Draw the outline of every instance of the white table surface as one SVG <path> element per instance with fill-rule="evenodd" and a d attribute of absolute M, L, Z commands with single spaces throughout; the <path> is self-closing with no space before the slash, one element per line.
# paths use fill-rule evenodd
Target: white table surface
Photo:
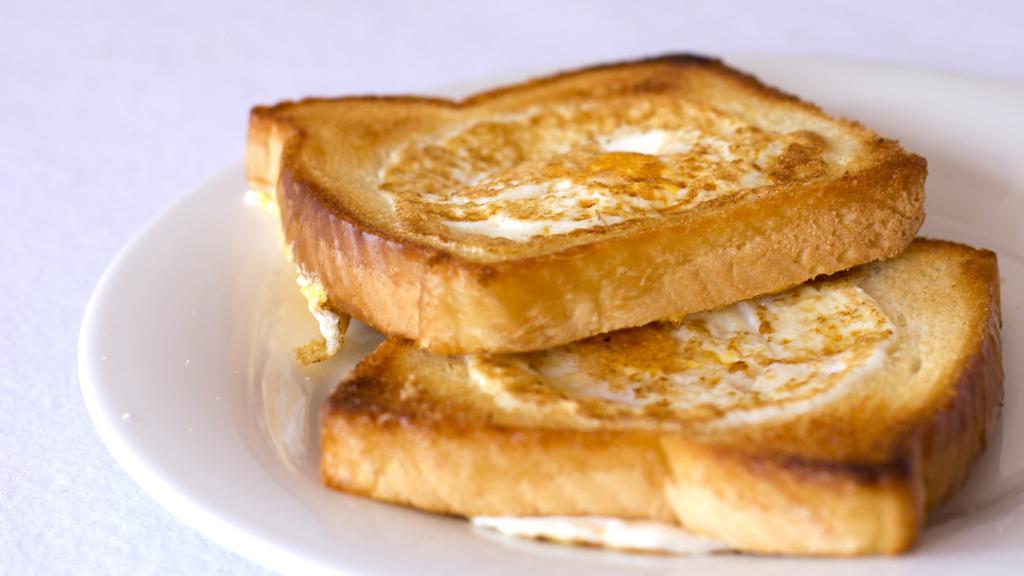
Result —
<path fill-rule="evenodd" d="M 420 91 L 509 71 L 554 68 L 674 51 L 816 54 L 917 65 L 1018 82 L 1024 80 L 1023 4 L 1010 2 L 812 2 L 593 2 L 521 1 L 485 8 L 481 2 L 454 2 L 444 6 L 391 2 L 222 2 L 183 0 L 171 2 L 0 2 L 0 372 L 0 574 L 107 574 L 262 573 L 260 568 L 204 539 L 158 506 L 117 467 L 91 427 L 78 388 L 75 355 L 79 323 L 92 286 L 113 256 L 137 229 L 171 201 L 241 157 L 247 112 L 250 105 L 313 94 Z"/>

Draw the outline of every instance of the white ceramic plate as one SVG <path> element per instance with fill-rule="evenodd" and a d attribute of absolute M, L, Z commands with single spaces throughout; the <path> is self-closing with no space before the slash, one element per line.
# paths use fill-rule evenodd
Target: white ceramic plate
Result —
<path fill-rule="evenodd" d="M 1019 87 L 907 69 L 807 59 L 734 58 L 732 62 L 833 112 L 861 120 L 929 159 L 926 233 L 997 250 L 1002 274 L 1006 395 L 1002 426 L 960 494 L 934 514 L 919 546 L 908 557 L 853 560 L 764 559 L 739 556 L 679 558 L 648 557 L 509 540 L 476 532 L 465 521 L 428 515 L 335 493 L 321 487 L 316 476 L 315 419 L 322 396 L 380 337 L 362 325 L 354 326 L 342 357 L 313 370 L 299 370 L 287 361 L 287 348 L 315 333 L 279 248 L 274 219 L 243 205 L 243 170 L 236 166 L 184 198 L 148 225 L 120 254 L 100 281 L 83 321 L 79 352 L 81 386 L 92 420 L 117 461 L 162 505 L 210 538 L 266 566 L 289 573 L 406 574 L 585 574 L 618 573 L 815 574 L 823 570 L 863 574 L 867 570 L 929 575 L 950 570 L 1010 571 L 1024 562 L 1024 392 L 1019 388 L 1024 369 L 1024 234 L 1020 220 L 1024 217 L 1024 94 Z"/>

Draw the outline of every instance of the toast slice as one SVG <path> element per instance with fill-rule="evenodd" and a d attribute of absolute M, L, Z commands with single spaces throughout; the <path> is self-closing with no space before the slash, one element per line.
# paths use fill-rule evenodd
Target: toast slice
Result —
<path fill-rule="evenodd" d="M 459 101 L 411 97 L 359 97 L 305 100 L 252 109 L 246 159 L 248 184 L 258 190 L 276 190 L 283 229 L 299 266 L 324 285 L 331 308 L 438 353 L 511 352 L 545 349 L 601 333 L 714 308 L 898 253 L 911 241 L 922 222 L 926 161 L 857 123 L 831 118 L 815 107 L 714 60 L 691 56 L 666 57 L 595 67 L 501 88 Z"/>
<path fill-rule="evenodd" d="M 429 511 L 466 516 L 598 516 L 667 522 L 742 551 L 777 554 L 848 555 L 902 552 L 914 543 L 927 511 L 947 497 L 964 479 L 997 416 L 1002 396 L 997 262 L 994 253 L 948 242 L 919 240 L 896 258 L 721 309 L 600 336 L 547 351 L 505 355 L 444 357 L 418 348 L 405 339 L 389 338 L 344 381 L 322 409 L 322 479 L 333 488 Z"/>

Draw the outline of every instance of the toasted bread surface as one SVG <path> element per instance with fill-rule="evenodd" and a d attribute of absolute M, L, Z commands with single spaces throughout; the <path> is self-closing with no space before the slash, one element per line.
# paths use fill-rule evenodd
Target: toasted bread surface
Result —
<path fill-rule="evenodd" d="M 856 123 L 831 118 L 816 108 L 711 59 L 672 56 L 576 71 L 479 94 L 462 101 L 407 97 L 358 97 L 285 103 L 252 111 L 246 159 L 249 185 L 261 189 L 276 188 L 284 231 L 299 265 L 324 283 L 332 309 L 358 317 L 378 329 L 442 354 L 541 350 L 597 334 L 716 307 L 804 282 L 812 277 L 898 254 L 912 239 L 923 220 L 925 161 Z"/>
<path fill-rule="evenodd" d="M 445 357 L 418 348 L 408 341 L 392 337 L 362 362 L 326 403 L 322 415 L 322 474 L 333 488 L 431 511 L 468 516 L 596 515 L 667 521 L 748 552 L 829 555 L 897 553 L 913 545 L 927 511 L 961 484 L 996 418 L 1002 395 L 997 264 L 993 253 L 947 242 L 919 240 L 894 260 L 870 264 L 793 290 L 682 319 L 612 333 L 547 351 L 521 354 Z"/>

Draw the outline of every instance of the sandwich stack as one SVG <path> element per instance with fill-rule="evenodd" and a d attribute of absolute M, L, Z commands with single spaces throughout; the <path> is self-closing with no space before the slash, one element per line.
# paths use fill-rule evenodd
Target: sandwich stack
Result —
<path fill-rule="evenodd" d="M 284 235 L 326 339 L 304 353 L 313 360 L 337 351 L 350 315 L 389 336 L 358 365 L 322 407 L 321 470 L 327 486 L 362 496 L 471 519 L 479 525 L 511 534 L 653 552 L 733 551 L 766 554 L 851 555 L 900 553 L 913 545 L 928 512 L 961 485 L 997 419 L 1002 392 L 996 255 L 955 243 L 914 238 L 924 219 L 925 160 L 858 123 L 838 118 L 712 59 L 670 56 L 589 68 L 495 89 L 458 101 L 416 97 L 352 97 L 288 102 L 252 110 L 246 156 L 248 185 L 277 206 Z"/>

